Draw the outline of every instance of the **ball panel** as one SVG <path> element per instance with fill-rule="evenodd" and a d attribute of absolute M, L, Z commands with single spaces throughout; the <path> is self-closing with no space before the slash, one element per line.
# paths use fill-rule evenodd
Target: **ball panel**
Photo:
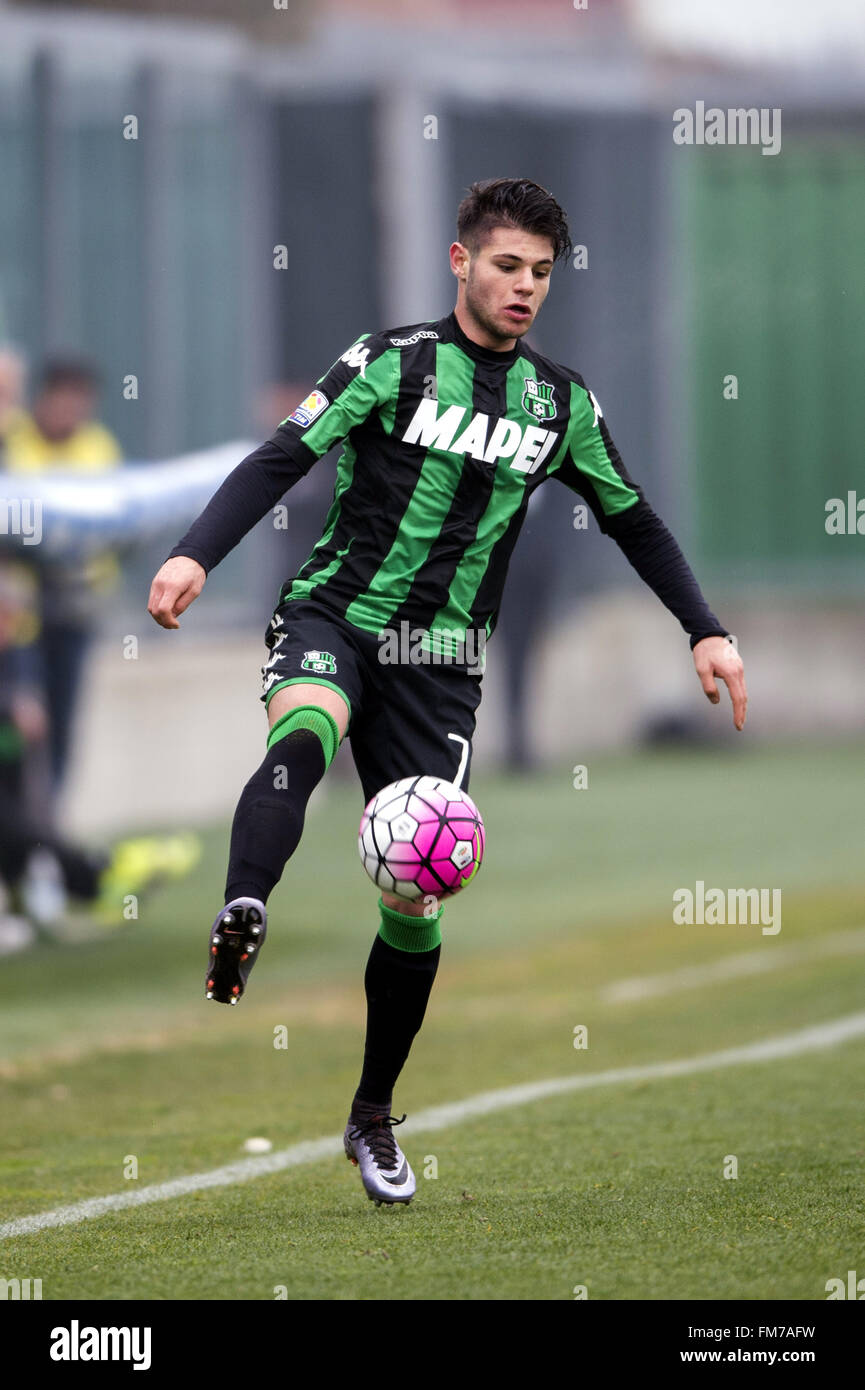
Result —
<path fill-rule="evenodd" d="M 419 829 L 418 821 L 405 810 L 399 815 L 390 821 L 391 834 L 395 842 L 412 842 Z"/>
<path fill-rule="evenodd" d="M 423 890 L 416 882 L 408 880 L 396 880 L 392 891 L 398 896 L 405 898 L 410 901 L 417 901 L 423 894 Z"/>
<path fill-rule="evenodd" d="M 457 840 L 451 854 L 451 859 L 458 870 L 463 871 L 473 864 L 475 857 L 475 851 L 469 840 Z"/>

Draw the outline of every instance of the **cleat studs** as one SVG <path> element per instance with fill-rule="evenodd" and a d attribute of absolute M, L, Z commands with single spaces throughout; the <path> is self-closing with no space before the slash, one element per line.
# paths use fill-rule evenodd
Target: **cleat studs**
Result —
<path fill-rule="evenodd" d="M 236 997 L 232 997 L 229 1001 L 230 1005 L 234 1006 L 237 1002 L 237 998 Z"/>
<path fill-rule="evenodd" d="M 209 989 L 206 994 L 206 998 L 209 1000 L 213 998 L 213 992 Z"/>
<path fill-rule="evenodd" d="M 214 984 L 214 979 L 211 978 L 207 980 L 207 987 L 211 989 L 213 988 Z"/>
<path fill-rule="evenodd" d="M 240 956 L 241 961 L 245 961 L 248 957 L 248 953 L 245 953 Z"/>
<path fill-rule="evenodd" d="M 256 949 L 256 944 L 252 942 L 248 942 L 246 948 L 248 954 L 254 952 Z M 244 955 L 244 959 L 246 958 Z"/>
<path fill-rule="evenodd" d="M 252 927 L 252 931 L 253 935 L 259 935 L 261 931 L 261 927 L 257 925 Z"/>
<path fill-rule="evenodd" d="M 232 987 L 232 993 L 236 996 L 240 994 L 240 985 L 236 985 Z"/>
<path fill-rule="evenodd" d="M 213 944 L 214 948 L 217 946 L 222 944 L 223 939 L 220 935 L 215 935 L 212 939 Z"/>

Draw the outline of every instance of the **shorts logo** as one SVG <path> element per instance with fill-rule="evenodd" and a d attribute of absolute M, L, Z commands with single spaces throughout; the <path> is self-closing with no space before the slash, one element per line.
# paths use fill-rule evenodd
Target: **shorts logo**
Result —
<path fill-rule="evenodd" d="M 547 421 L 554 419 L 557 413 L 557 408 L 553 398 L 554 388 L 552 384 L 536 380 L 532 378 L 524 378 L 525 390 L 522 397 L 522 408 L 535 419 Z"/>
<path fill-rule="evenodd" d="M 313 671 L 318 674 L 325 674 L 334 675 L 337 671 L 337 663 L 332 654 L 322 651 L 313 650 L 304 652 L 304 658 L 301 664 L 301 669 Z"/>
<path fill-rule="evenodd" d="M 322 413 L 329 403 L 328 398 L 319 390 L 314 389 L 282 423 L 293 422 L 305 428 Z"/>

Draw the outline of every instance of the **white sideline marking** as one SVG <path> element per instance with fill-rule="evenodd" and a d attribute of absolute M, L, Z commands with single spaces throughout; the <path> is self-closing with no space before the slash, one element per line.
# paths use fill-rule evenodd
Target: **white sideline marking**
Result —
<path fill-rule="evenodd" d="M 744 1064 L 783 1059 L 829 1047 L 865 1035 L 865 1011 L 832 1021 L 764 1040 L 695 1057 L 528 1083 L 481 1093 L 461 1101 L 428 1108 L 406 1123 L 406 1132 L 419 1133 L 446 1128 L 473 1118 L 556 1095 L 625 1082 L 670 1078 Z M 245 1159 L 213 1170 L 131 1190 L 85 1200 L 47 1212 L 16 1218 L 0 1226 L 0 1240 L 100 1217 L 104 1214 L 170 1199 L 206 1189 L 240 1183 L 342 1153 L 342 1135 L 302 1142 L 270 1155 Z"/>
<path fill-rule="evenodd" d="M 785 946 L 773 945 L 743 953 L 723 957 L 706 964 L 688 966 L 662 974 L 621 979 L 602 988 L 598 994 L 605 1003 L 620 1003 L 660 996 L 726 980 L 762 974 L 790 965 L 826 956 L 840 956 L 865 952 L 865 928 L 856 928 L 809 941 Z"/>

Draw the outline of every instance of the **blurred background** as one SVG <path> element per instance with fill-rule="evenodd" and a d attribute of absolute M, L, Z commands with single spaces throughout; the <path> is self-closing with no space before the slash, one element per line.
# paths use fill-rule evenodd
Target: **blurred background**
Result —
<path fill-rule="evenodd" d="M 7 423 L 19 411 L 51 416 L 43 369 L 60 370 L 60 411 L 71 409 L 75 450 L 51 449 L 51 423 L 4 428 L 7 469 L 94 473 L 228 445 L 222 473 L 262 439 L 359 333 L 448 313 L 455 297 L 446 255 L 460 196 L 475 178 L 526 174 L 550 188 L 569 214 L 578 256 L 559 269 L 532 340 L 546 354 L 577 367 L 597 393 L 623 458 L 681 542 L 712 605 L 740 641 L 752 696 L 748 741 L 862 731 L 863 536 L 826 533 L 828 499 L 846 499 L 862 477 L 865 175 L 865 23 L 855 0 L 707 6 L 680 0 L 532 0 L 453 0 L 449 3 L 240 2 L 49 4 L 0 5 L 0 371 Z M 101 555 L 103 574 L 76 577 L 87 611 L 68 613 L 69 574 L 61 572 L 38 614 L 19 625 L 19 647 L 41 627 L 53 659 L 62 696 L 48 720 L 65 744 L 49 751 L 61 824 L 78 833 L 227 816 L 260 746 L 263 721 L 257 699 L 263 632 L 280 583 L 306 555 L 320 528 L 334 479 L 331 457 L 292 492 L 280 523 L 269 517 L 216 571 L 179 633 L 161 632 L 144 612 L 151 575 L 201 506 L 178 496 L 163 529 Z M 572 495 L 551 484 L 537 499 L 518 549 L 488 667 L 475 766 L 522 770 L 658 740 L 735 742 L 728 709 L 710 710 L 696 685 L 684 635 L 596 528 L 575 529 Z M 674 110 L 708 106 L 781 109 L 781 150 L 674 143 Z M 205 702 L 213 721 L 233 730 L 217 768 L 195 736 Z M 35 552 L 5 536 L 4 561 L 22 561 L 44 586 Z"/>
<path fill-rule="evenodd" d="M 481 885 L 447 905 L 443 960 L 427 1020 L 399 1086 L 399 1113 L 541 1078 L 646 1066 L 797 1033 L 785 1059 L 641 1084 L 612 1083 L 436 1133 L 442 1175 L 385 1234 L 340 1160 L 5 1241 L 3 1274 L 44 1279 L 46 1298 L 272 1298 L 276 1284 L 298 1297 L 563 1298 L 584 1282 L 593 1298 L 823 1298 L 828 1277 L 861 1266 L 862 1042 L 804 1053 L 862 1032 L 865 440 L 865 9 L 859 0 L 341 0 L 103 0 L 99 4 L 0 3 L 0 950 L 0 1203 L 7 1219 L 126 1189 L 131 1155 L 145 1184 L 226 1164 L 252 1135 L 283 1145 L 342 1130 L 364 1039 L 363 969 L 378 913 L 354 849 L 362 798 L 346 747 L 312 801 L 301 848 L 274 894 L 266 957 L 237 1011 L 204 1004 L 204 936 L 224 881 L 230 814 L 264 747 L 263 636 L 279 588 L 320 534 L 336 463 L 325 458 L 215 571 L 178 632 L 160 630 L 145 612 L 151 577 L 222 478 L 285 417 L 360 333 L 448 314 L 456 296 L 446 257 L 461 196 L 474 179 L 526 175 L 549 187 L 568 212 L 577 253 L 558 268 L 532 340 L 540 351 L 578 369 L 596 393 L 625 462 L 682 544 L 711 605 L 740 643 L 752 698 L 745 734 L 702 696 L 684 633 L 594 525 L 575 527 L 575 496 L 551 481 L 529 512 L 488 656 L 471 788 L 488 827 Z M 673 919 L 674 893 L 701 884 L 783 893 L 783 929 L 767 935 L 757 922 L 690 926 Z M 763 111 L 781 145 L 676 143 L 682 111 Z M 721 1181 L 721 1156 L 740 1154 L 742 1182 Z M 591 1051 L 576 1051 L 576 1025 L 590 1028 Z"/>

